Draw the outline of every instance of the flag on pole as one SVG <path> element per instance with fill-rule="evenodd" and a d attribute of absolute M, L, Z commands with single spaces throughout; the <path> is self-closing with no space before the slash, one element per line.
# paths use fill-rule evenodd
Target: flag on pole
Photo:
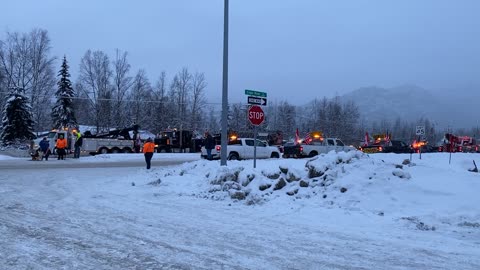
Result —
<path fill-rule="evenodd" d="M 364 146 L 368 146 L 369 144 L 369 135 L 367 131 L 365 134 L 365 137 Z"/>
<path fill-rule="evenodd" d="M 309 143 L 313 140 L 312 139 L 310 135 L 310 132 L 308 132 L 305 137 L 303 143 L 306 144 L 311 144 Z"/>
<path fill-rule="evenodd" d="M 300 143 L 299 140 L 300 142 L 299 132 L 298 128 L 296 129 L 295 140 L 295 144 L 299 144 Z"/>

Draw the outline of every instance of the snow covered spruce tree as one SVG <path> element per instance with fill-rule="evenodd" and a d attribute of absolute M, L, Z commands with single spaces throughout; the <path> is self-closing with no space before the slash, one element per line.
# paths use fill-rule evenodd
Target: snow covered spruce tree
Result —
<path fill-rule="evenodd" d="M 3 142 L 4 145 L 14 144 L 14 143 L 32 139 L 36 137 L 33 132 L 33 126 L 34 122 L 33 119 L 32 108 L 23 88 L 13 87 L 7 97 L 3 111 L 2 124 L 2 131 L 0 134 L 0 138 Z"/>
<path fill-rule="evenodd" d="M 52 115 L 53 128 L 59 128 L 68 127 L 77 128 L 78 124 L 74 112 L 73 103 L 72 99 L 75 95 L 70 78 L 69 80 L 70 75 L 68 69 L 69 67 L 67 63 L 66 57 L 64 57 L 62 65 L 58 75 L 61 77 L 57 84 L 58 85 L 58 89 L 55 94 L 57 100 L 52 110 L 51 117 Z"/>

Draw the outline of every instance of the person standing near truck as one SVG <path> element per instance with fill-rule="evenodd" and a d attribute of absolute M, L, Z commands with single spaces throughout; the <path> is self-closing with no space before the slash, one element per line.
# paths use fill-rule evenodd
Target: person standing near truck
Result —
<path fill-rule="evenodd" d="M 78 131 L 73 131 L 73 135 L 75 136 L 74 151 L 74 158 L 80 158 L 80 148 L 82 147 L 83 143 L 83 138 L 80 132 Z"/>
<path fill-rule="evenodd" d="M 208 160 L 212 160 L 212 149 L 216 148 L 215 147 L 215 142 L 213 138 L 209 132 L 207 131 L 205 134 L 205 147 L 207 154 L 207 158 Z"/>
<path fill-rule="evenodd" d="M 64 134 L 60 134 L 62 133 L 58 134 L 58 138 L 55 145 L 57 150 L 58 160 L 64 160 L 64 158 L 66 154 L 67 141 L 64 137 Z"/>
<path fill-rule="evenodd" d="M 143 152 L 144 154 L 147 167 L 145 168 L 150 169 L 151 165 L 151 160 L 153 156 L 155 146 L 151 138 L 148 138 L 143 146 Z"/>
<path fill-rule="evenodd" d="M 44 137 L 42 141 L 39 144 L 39 146 L 43 154 L 41 158 L 42 161 L 45 157 L 46 162 L 47 161 L 51 151 L 50 150 L 50 144 L 47 138 L 48 137 Z"/>

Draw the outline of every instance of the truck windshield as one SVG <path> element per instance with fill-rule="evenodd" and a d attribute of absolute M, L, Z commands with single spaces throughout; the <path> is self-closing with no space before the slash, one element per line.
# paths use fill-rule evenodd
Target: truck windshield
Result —
<path fill-rule="evenodd" d="M 338 140 L 336 140 L 337 147 L 338 146 L 344 146 L 344 143 L 342 141 Z"/>

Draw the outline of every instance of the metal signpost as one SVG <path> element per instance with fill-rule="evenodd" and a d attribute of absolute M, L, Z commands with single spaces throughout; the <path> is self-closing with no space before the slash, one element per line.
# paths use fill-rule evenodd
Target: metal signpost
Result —
<path fill-rule="evenodd" d="M 256 105 L 254 105 L 249 108 L 248 113 L 248 118 L 250 122 L 254 127 L 254 168 L 256 168 L 256 157 L 257 137 L 257 132 L 256 127 L 262 124 L 265 118 L 265 115 L 261 107 Z"/>
<path fill-rule="evenodd" d="M 416 126 L 416 135 L 417 135 L 419 139 L 418 141 L 420 141 L 420 136 L 425 136 L 425 126 Z M 419 149 L 419 158 L 421 161 L 422 146 L 420 146 Z"/>
<path fill-rule="evenodd" d="M 256 127 L 263 123 L 265 115 L 261 107 L 260 106 L 267 106 L 267 94 L 268 93 L 254 90 L 245 89 L 245 95 L 247 95 L 247 103 L 252 105 L 248 111 L 248 118 L 250 122 L 254 127 L 254 168 L 256 168 L 256 158 L 257 136 L 257 131 Z"/>

